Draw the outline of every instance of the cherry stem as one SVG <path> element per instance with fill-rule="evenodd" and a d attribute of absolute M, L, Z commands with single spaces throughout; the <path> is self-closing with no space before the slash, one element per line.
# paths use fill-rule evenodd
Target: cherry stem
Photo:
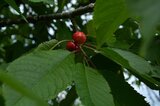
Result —
<path fill-rule="evenodd" d="M 80 49 L 84 55 L 84 56 L 88 57 L 84 50 L 83 50 L 81 46 L 80 47 L 79 45 Z"/>
<path fill-rule="evenodd" d="M 89 66 L 89 64 L 87 59 L 84 55 L 84 58 L 86 62 L 87 66 Z"/>
<path fill-rule="evenodd" d="M 79 46 L 81 51 L 82 51 L 82 52 L 86 59 L 86 63 L 88 61 L 92 66 L 93 68 L 97 68 L 96 67 L 93 63 L 85 52 L 82 48 L 83 47 Z"/>
<path fill-rule="evenodd" d="M 95 49 L 96 49 L 96 46 L 91 44 L 85 43 L 84 45 L 91 47 Z"/>
<path fill-rule="evenodd" d="M 55 47 L 64 42 L 67 42 L 72 40 L 62 40 L 60 41 L 53 46 L 50 50 L 54 49 Z"/>
<path fill-rule="evenodd" d="M 93 48 L 88 45 L 87 46 L 86 44 L 82 46 L 84 47 L 94 51 L 95 53 L 99 53 L 99 51 L 98 50 Z"/>

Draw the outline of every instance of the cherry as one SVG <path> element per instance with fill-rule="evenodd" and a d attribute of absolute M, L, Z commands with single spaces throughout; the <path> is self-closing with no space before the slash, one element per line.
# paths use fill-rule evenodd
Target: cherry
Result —
<path fill-rule="evenodd" d="M 67 42 L 66 46 L 67 50 L 72 51 L 76 50 L 77 48 L 76 44 L 74 42 L 70 41 L 68 42 Z"/>
<path fill-rule="evenodd" d="M 82 32 L 78 31 L 74 33 L 72 37 L 76 44 L 84 44 L 86 41 L 86 35 Z"/>

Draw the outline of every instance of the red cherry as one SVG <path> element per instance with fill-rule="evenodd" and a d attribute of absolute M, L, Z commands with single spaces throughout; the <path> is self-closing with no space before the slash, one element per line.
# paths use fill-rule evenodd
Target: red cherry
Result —
<path fill-rule="evenodd" d="M 77 31 L 77 32 L 74 33 L 72 37 L 75 42 L 75 43 L 80 44 L 84 44 L 86 41 L 86 35 L 82 32 Z"/>
<path fill-rule="evenodd" d="M 77 48 L 75 43 L 71 41 L 70 41 L 68 42 L 67 42 L 66 46 L 67 50 L 72 51 L 76 50 Z"/>

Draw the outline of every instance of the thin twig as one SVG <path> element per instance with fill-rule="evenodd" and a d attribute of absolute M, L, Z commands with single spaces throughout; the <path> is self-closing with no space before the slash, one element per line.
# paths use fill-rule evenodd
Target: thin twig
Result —
<path fill-rule="evenodd" d="M 54 49 L 55 47 L 64 42 L 67 42 L 72 40 L 62 40 L 60 41 L 53 46 L 50 50 Z"/>
<path fill-rule="evenodd" d="M 34 16 L 30 16 L 26 17 L 27 21 L 30 23 L 34 23 L 38 21 L 48 21 L 54 19 L 66 19 L 72 17 L 79 16 L 88 12 L 92 12 L 94 7 L 94 3 L 90 3 L 90 4 L 83 7 L 80 7 L 72 11 L 59 13 L 51 14 L 44 15 Z M 27 23 L 23 20 L 25 19 L 21 19 L 22 18 L 18 19 L 12 19 L 0 20 L 0 27 L 1 27 L 14 24 Z"/>

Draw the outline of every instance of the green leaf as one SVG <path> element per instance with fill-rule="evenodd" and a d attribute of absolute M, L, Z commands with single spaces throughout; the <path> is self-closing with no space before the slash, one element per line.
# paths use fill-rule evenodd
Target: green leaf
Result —
<path fill-rule="evenodd" d="M 59 41 L 64 40 L 72 40 L 72 33 L 69 29 L 65 24 L 64 22 L 58 22 L 56 23 L 57 25 L 56 26 L 58 27 L 56 35 L 56 39 Z M 62 43 L 61 42 L 61 47 L 64 48 L 66 47 L 66 42 Z"/>
<path fill-rule="evenodd" d="M 38 95 L 46 101 L 50 99 L 52 99 L 56 97 L 59 92 L 63 90 L 69 85 L 72 83 L 72 73 L 74 70 L 74 55 L 71 53 L 67 51 L 63 50 L 56 50 L 54 51 L 37 51 L 22 57 L 18 59 L 11 63 L 7 69 L 10 75 L 14 76 L 22 83 L 37 95 Z M 9 106 L 34 106 L 31 101 L 28 100 L 23 96 L 11 90 L 9 87 L 6 86 L 3 88 L 4 92 L 4 96 L 6 99 L 6 105 Z"/>
<path fill-rule="evenodd" d="M 146 49 L 150 42 L 153 37 L 156 30 L 156 26 L 159 25 L 160 19 L 160 14 L 154 14 L 159 12 L 160 2 L 160 0 L 154 0 L 154 2 L 151 0 L 139 0 L 139 1 L 137 0 L 136 2 L 132 0 L 127 0 L 128 2 L 128 6 L 132 12 L 131 12 L 133 16 L 135 16 L 139 17 L 139 20 L 137 20 L 141 23 L 139 23 L 141 27 L 141 30 L 143 39 L 143 43 L 141 51 L 141 53 L 143 56 L 146 55 Z"/>
<path fill-rule="evenodd" d="M 58 3 L 59 11 L 62 11 L 64 6 L 68 3 L 68 0 L 58 0 Z"/>
<path fill-rule="evenodd" d="M 92 57 L 92 61 L 96 66 L 96 67 L 102 74 L 107 81 L 111 89 L 112 94 L 114 99 L 115 106 L 149 106 L 144 99 L 144 97 L 138 93 L 126 82 L 124 78 L 123 73 L 124 72 L 120 71 L 121 69 L 121 67 L 117 64 L 111 60 L 100 54 L 98 54 Z M 127 97 L 127 101 L 126 99 Z"/>
<path fill-rule="evenodd" d="M 113 34 L 121 23 L 125 21 L 128 17 L 127 16 L 127 12 L 126 5 L 124 0 L 97 0 L 96 3 L 94 11 L 94 21 L 96 29 L 97 41 L 99 47 L 105 43 L 111 44 L 112 43 L 116 40 L 115 39 L 113 35 Z"/>
<path fill-rule="evenodd" d="M 53 4 L 54 2 L 54 0 L 30 0 L 28 1 L 35 2 L 42 2 L 50 4 Z"/>
<path fill-rule="evenodd" d="M 87 28 L 87 34 L 90 36 L 95 37 L 96 35 L 96 31 L 93 21 L 89 21 L 86 26 Z"/>
<path fill-rule="evenodd" d="M 150 44 L 147 49 L 146 58 L 147 60 L 151 61 L 151 64 L 155 66 L 156 65 L 160 66 L 160 45 L 159 47 L 160 44 L 159 39 L 160 41 L 160 36 L 155 36 L 150 43 Z"/>
<path fill-rule="evenodd" d="M 83 65 L 79 64 L 76 67 L 76 74 L 74 75 L 75 77 L 75 83 L 77 92 L 80 97 L 80 100 L 81 98 L 83 104 L 86 106 L 114 106 L 113 98 L 110 92 L 111 92 L 108 84 L 102 76 L 95 70 L 91 68 L 85 67 Z"/>
<path fill-rule="evenodd" d="M 9 63 L 2 63 L 0 66 L 1 71 L 2 70 L 6 70 L 7 66 L 8 68 Z"/>
<path fill-rule="evenodd" d="M 36 95 L 34 95 L 34 93 L 27 88 L 21 83 L 16 79 L 13 77 L 9 75 L 2 70 L 1 72 L 0 70 L 0 80 L 5 84 L 16 91 L 21 94 L 25 97 L 28 97 L 27 100 L 28 98 L 34 102 L 35 102 L 35 105 L 38 106 L 47 106 L 47 103 L 46 103 L 40 98 Z M 9 91 L 8 93 L 10 93 Z"/>
<path fill-rule="evenodd" d="M 144 99 L 146 98 L 144 97 L 135 91 L 134 88 L 131 87 L 123 78 L 124 77 L 122 77 L 116 73 L 112 72 L 114 71 L 105 70 L 104 72 L 103 70 L 103 73 L 111 88 L 112 92 L 116 105 L 117 106 L 150 106 Z M 127 97 L 127 101 L 126 99 Z"/>
<path fill-rule="evenodd" d="M 69 28 L 68 28 L 64 22 L 57 22 L 57 25 L 58 29 L 56 35 L 56 39 L 60 41 L 61 40 L 72 39 L 72 33 Z"/>
<path fill-rule="evenodd" d="M 54 45 L 58 43 L 59 42 L 55 39 L 52 39 L 52 40 L 44 42 L 39 45 L 38 46 L 35 50 L 50 50 Z"/>
<path fill-rule="evenodd" d="M 0 3 L 0 10 L 3 9 L 3 8 L 6 4 L 7 3 L 3 0 L 1 0 Z"/>
<path fill-rule="evenodd" d="M 123 67 L 129 69 L 130 72 L 131 70 L 131 73 L 135 75 L 142 80 L 147 84 L 156 89 L 158 88 L 159 90 L 160 86 L 160 82 L 157 81 L 153 79 L 150 75 L 151 74 L 153 70 L 150 64 L 145 60 L 143 58 L 128 51 L 120 50 L 122 49 L 108 48 L 103 48 L 101 52 L 101 54 L 114 61 Z"/>
<path fill-rule="evenodd" d="M 155 78 L 160 81 L 160 66 L 152 66 L 153 68 L 153 72 L 151 76 Z"/>
<path fill-rule="evenodd" d="M 5 0 L 8 4 L 12 6 L 20 15 L 21 13 L 15 1 L 13 0 Z"/>
<path fill-rule="evenodd" d="M 5 106 L 5 101 L 1 94 L 0 95 L 0 102 L 1 106 Z M 1 87 L 0 89 L 1 91 Z"/>
<path fill-rule="evenodd" d="M 22 15 L 19 9 L 19 8 L 14 0 L 4 0 L 17 11 L 26 22 L 27 22 L 26 18 Z"/>
<path fill-rule="evenodd" d="M 129 18 L 122 24 L 123 28 L 120 28 L 116 30 L 114 34 L 115 34 L 116 39 L 116 43 L 115 41 L 113 46 L 117 48 L 126 49 L 127 49 L 127 50 L 132 48 L 137 43 L 135 42 L 139 40 L 137 33 L 134 32 L 139 28 L 138 25 L 135 20 L 134 20 L 130 18 Z M 133 51 L 136 52 L 136 51 L 137 50 Z"/>
<path fill-rule="evenodd" d="M 144 97 L 135 91 L 134 88 L 130 87 L 132 86 L 128 84 L 123 78 L 123 77 L 118 76 L 117 74 L 111 71 L 105 70 L 104 72 L 106 80 L 107 80 L 111 88 L 112 92 L 116 105 L 117 106 L 151 106 L 145 101 L 145 97 Z M 126 99 L 127 97 L 127 101 Z"/>

